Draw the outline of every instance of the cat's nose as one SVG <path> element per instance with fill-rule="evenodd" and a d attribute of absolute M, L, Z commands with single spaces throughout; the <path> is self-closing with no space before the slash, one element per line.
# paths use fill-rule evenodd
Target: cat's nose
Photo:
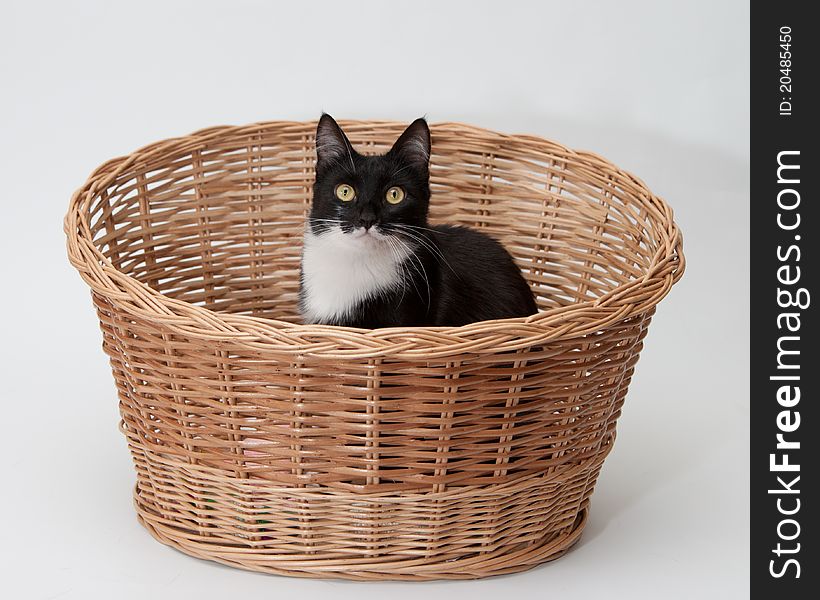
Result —
<path fill-rule="evenodd" d="M 369 217 L 362 217 L 359 221 L 358 225 L 363 228 L 367 231 L 376 223 L 376 219 Z"/>

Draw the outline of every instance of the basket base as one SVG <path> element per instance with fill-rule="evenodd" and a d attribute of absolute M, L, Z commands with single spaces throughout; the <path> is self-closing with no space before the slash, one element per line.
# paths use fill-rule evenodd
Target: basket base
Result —
<path fill-rule="evenodd" d="M 579 539 L 588 519 L 588 500 L 581 508 L 571 528 L 557 536 L 549 536 L 542 542 L 528 545 L 524 548 L 511 552 L 505 549 L 447 561 L 432 561 L 426 558 L 384 557 L 377 559 L 296 559 L 292 556 L 271 554 L 263 549 L 242 548 L 191 541 L 174 527 L 144 519 L 142 512 L 150 508 L 141 504 L 139 487 L 135 485 L 134 496 L 138 520 L 155 539 L 188 555 L 242 569 L 278 575 L 311 578 L 330 578 L 365 581 L 370 580 L 405 580 L 416 581 L 446 579 L 476 579 L 525 571 L 543 563 L 557 559 L 566 553 Z"/>

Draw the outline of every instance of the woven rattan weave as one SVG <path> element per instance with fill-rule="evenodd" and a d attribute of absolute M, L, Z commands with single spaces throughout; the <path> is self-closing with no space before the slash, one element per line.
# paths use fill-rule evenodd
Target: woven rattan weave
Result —
<path fill-rule="evenodd" d="M 313 122 L 268 122 L 239 127 L 217 127 L 151 145 L 100 166 L 74 195 L 65 222 L 69 258 L 91 288 L 120 399 L 121 421 L 138 473 L 134 497 L 140 521 L 156 538 L 187 553 L 244 568 L 289 575 L 365 579 L 474 578 L 522 570 L 563 554 L 580 536 L 597 476 L 615 437 L 615 427 L 654 308 L 684 272 L 681 238 L 670 209 L 639 180 L 599 157 L 532 136 L 503 134 L 455 123 L 432 125 L 431 221 L 468 225 L 497 237 L 515 257 L 537 297 L 541 312 L 533 317 L 483 322 L 457 328 L 392 328 L 372 331 L 300 324 L 296 313 L 302 231 L 314 177 Z M 361 153 L 385 152 L 404 128 L 399 122 L 340 122 Z"/>

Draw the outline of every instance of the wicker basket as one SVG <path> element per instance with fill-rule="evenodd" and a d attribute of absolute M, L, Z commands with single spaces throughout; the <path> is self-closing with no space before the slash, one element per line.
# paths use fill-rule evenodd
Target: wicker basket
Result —
<path fill-rule="evenodd" d="M 120 399 L 121 423 L 138 473 L 134 496 L 140 521 L 159 540 L 192 555 L 250 569 L 288 575 L 361 579 L 476 578 L 526 569 L 562 555 L 581 535 L 596 478 L 615 437 L 615 426 L 654 308 L 684 272 L 681 237 L 668 206 L 636 179 L 601 158 L 528 135 L 506 135 L 452 122 L 433 126 L 431 221 L 465 224 L 494 235 L 513 253 L 537 297 L 541 312 L 531 317 L 478 323 L 456 328 L 399 328 L 367 330 L 300 324 L 296 313 L 301 240 L 314 174 L 313 122 L 269 122 L 240 127 L 216 127 L 149 146 L 100 166 L 74 195 L 65 221 L 69 258 L 91 288 Z M 362 153 L 385 152 L 404 128 L 397 122 L 341 122 Z"/>

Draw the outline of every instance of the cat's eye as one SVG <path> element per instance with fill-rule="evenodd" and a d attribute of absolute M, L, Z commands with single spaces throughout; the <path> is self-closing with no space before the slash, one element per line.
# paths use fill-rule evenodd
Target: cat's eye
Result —
<path fill-rule="evenodd" d="M 395 186 L 388 189 L 386 193 L 386 199 L 388 203 L 393 204 L 397 204 L 401 202 L 404 198 L 405 194 L 404 190 L 400 187 Z"/>
<path fill-rule="evenodd" d="M 353 187 L 347 184 L 342 183 L 336 186 L 335 190 L 335 194 L 338 199 L 344 202 L 351 201 L 355 198 L 355 191 Z"/>

